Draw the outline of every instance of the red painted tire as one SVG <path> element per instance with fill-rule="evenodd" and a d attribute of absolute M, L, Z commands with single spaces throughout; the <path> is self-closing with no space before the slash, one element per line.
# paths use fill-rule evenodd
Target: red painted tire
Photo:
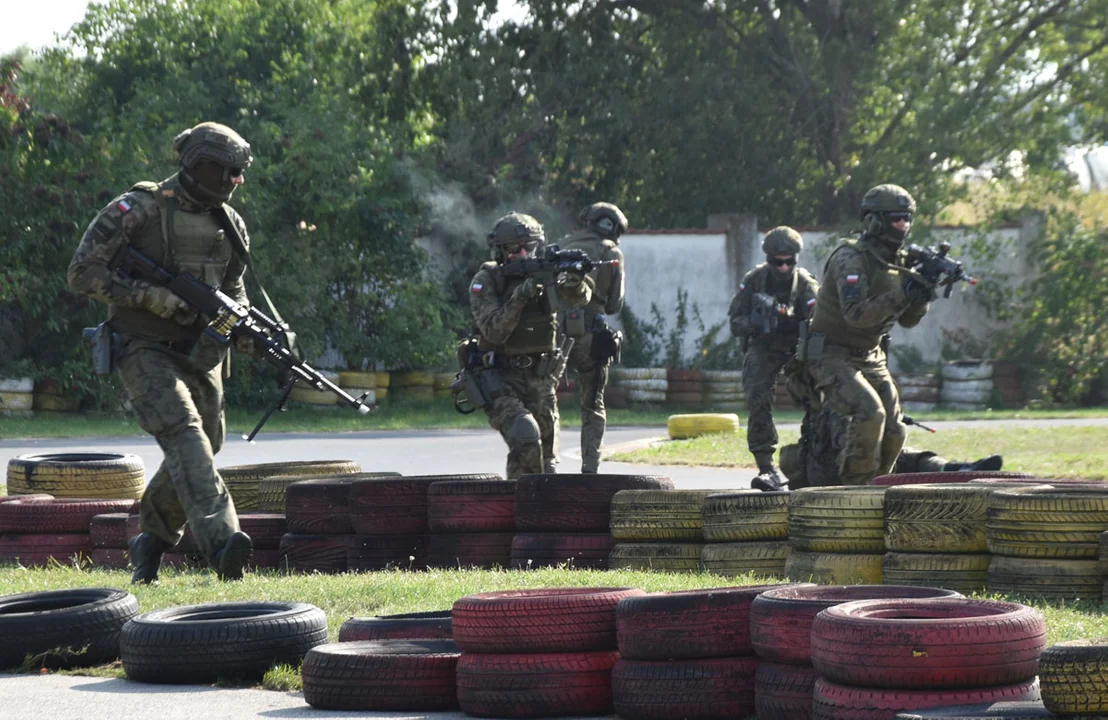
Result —
<path fill-rule="evenodd" d="M 450 640 L 410 639 L 331 643 L 314 647 L 305 654 L 302 670 L 304 699 L 311 707 L 329 710 L 397 711 L 433 711 L 450 709 L 456 706 L 456 667 L 461 654 Z"/>
<path fill-rule="evenodd" d="M 814 686 L 819 674 L 810 666 L 758 662 L 755 678 L 755 714 L 758 720 L 811 720 Z"/>
<path fill-rule="evenodd" d="M 127 522 L 130 515 L 126 512 L 95 515 L 91 520 L 89 527 L 90 540 L 94 548 L 104 548 L 127 549 L 129 537 L 127 530 Z"/>
<path fill-rule="evenodd" d="M 75 561 L 89 558 L 93 549 L 88 533 L 68 533 L 64 534 L 7 534 L 0 536 L 0 562 L 13 561 L 27 567 L 41 567 L 56 562 L 64 566 L 72 566 Z"/>
<path fill-rule="evenodd" d="M 871 483 L 876 486 L 892 486 L 910 484 L 957 483 L 985 479 L 1015 478 L 1020 479 L 1033 478 L 1032 474 L 1006 471 L 953 471 L 951 472 L 933 472 L 907 473 L 878 476 Z"/>
<path fill-rule="evenodd" d="M 99 568 L 110 569 L 126 569 L 129 564 L 129 554 L 127 550 L 122 548 L 115 548 L 97 547 L 89 552 L 90 559 L 93 565 Z"/>
<path fill-rule="evenodd" d="M 516 480 L 490 480 L 486 481 L 441 481 L 433 483 L 428 490 L 427 505 L 427 522 L 430 533 L 461 533 L 465 532 L 484 533 L 513 532 L 515 528 L 514 505 Z"/>
<path fill-rule="evenodd" d="M 395 535 L 345 535 L 347 552 L 346 557 L 346 568 L 351 572 L 374 571 L 395 568 L 410 570 L 424 570 L 427 566 L 427 548 L 429 539 L 427 534 L 399 534 Z"/>
<path fill-rule="evenodd" d="M 346 535 L 310 535 L 287 533 L 282 537 L 279 550 L 281 568 L 296 572 L 310 573 L 316 571 L 323 573 L 341 573 L 347 570 L 347 546 Z"/>
<path fill-rule="evenodd" d="M 123 512 L 130 512 L 137 508 L 137 501 L 130 500 L 74 499 L 55 499 L 51 501 L 35 500 L 29 501 L 15 500 L 0 504 L 0 533 L 30 533 L 41 534 L 64 533 L 88 533 L 93 517 L 100 514 Z"/>
<path fill-rule="evenodd" d="M 811 633 L 812 665 L 826 679 L 849 685 L 876 688 L 965 688 L 1007 685 L 1035 678 L 1039 656 L 1046 647 L 1045 618 L 1035 609 L 1015 603 L 963 598 L 941 598 L 925 600 L 898 599 L 857 601 L 828 608 L 815 617 Z"/>
<path fill-rule="evenodd" d="M 619 717 L 628 720 L 731 720 L 752 715 L 755 707 L 754 686 L 756 660 L 751 657 L 728 657 L 665 661 L 637 661 L 621 659 L 612 670 L 612 690 L 614 710 Z"/>
<path fill-rule="evenodd" d="M 967 689 L 934 689 L 922 690 L 878 689 L 851 687 L 836 684 L 820 677 L 815 683 L 812 720 L 893 720 L 897 713 L 907 710 L 990 702 L 1021 701 L 1032 701 L 1041 699 L 1037 679 L 1004 686 Z"/>
<path fill-rule="evenodd" d="M 767 591 L 755 599 L 751 607 L 751 642 L 753 650 L 759 657 L 774 662 L 806 665 L 811 663 L 810 638 L 812 624 L 817 614 L 827 608 L 846 602 L 874 599 L 905 598 L 962 597 L 956 592 L 937 588 L 885 585 L 831 585 L 827 586 L 796 586 Z"/>
<path fill-rule="evenodd" d="M 513 533 L 499 533 L 472 532 L 468 533 L 431 533 L 427 555 L 427 566 L 442 568 L 460 568 L 476 567 L 480 568 L 509 567 L 511 563 L 512 545 L 514 537 Z"/>
<path fill-rule="evenodd" d="M 766 590 L 788 587 L 785 583 L 739 587 L 728 587 L 686 591 L 653 593 L 621 600 L 616 609 L 616 624 L 620 656 L 626 660 L 651 660 L 684 659 L 748 655 L 753 653 L 750 640 L 750 607 L 755 598 Z"/>
<path fill-rule="evenodd" d="M 241 530 L 250 536 L 255 550 L 277 550 L 280 545 L 281 536 L 288 532 L 285 514 L 273 513 L 239 513 L 238 517 Z"/>
<path fill-rule="evenodd" d="M 674 489 L 674 482 L 668 478 L 660 476 L 585 474 L 533 474 L 522 476 L 517 482 L 515 496 L 515 527 L 522 531 L 609 532 L 611 500 L 617 491 L 631 489 Z"/>
<path fill-rule="evenodd" d="M 518 534 L 514 536 L 511 548 L 511 564 L 514 569 L 529 569 L 545 567 L 555 567 L 565 564 L 575 568 L 608 569 L 610 552 L 616 541 L 608 532 L 600 533 L 550 533 Z"/>
<path fill-rule="evenodd" d="M 351 526 L 354 534 L 361 535 L 388 534 L 419 534 L 428 532 L 428 490 L 433 483 L 449 480 L 474 481 L 485 481 L 498 479 L 499 475 L 489 474 L 468 475 L 436 475 L 365 479 L 356 481 L 351 488 L 349 497 Z"/>
<path fill-rule="evenodd" d="M 15 495 L 0 495 L 0 504 L 16 501 L 22 501 L 26 502 L 30 501 L 45 502 L 54 500 L 55 496 L 43 493 L 35 493 L 37 494 Z"/>
<path fill-rule="evenodd" d="M 279 549 L 255 549 L 252 553 L 250 558 L 246 567 L 257 570 L 277 570 L 281 569 L 281 557 Z"/>
<path fill-rule="evenodd" d="M 453 607 L 453 637 L 464 652 L 497 653 L 530 652 L 578 652 L 616 649 L 616 606 L 621 599 L 644 594 L 642 590 L 630 588 L 556 588 L 503 591 L 468 595 L 456 601 Z"/>
<path fill-rule="evenodd" d="M 289 533 L 301 535 L 338 535 L 351 534 L 349 498 L 351 486 L 356 476 L 341 476 L 339 477 L 298 481 L 289 485 L 286 491 L 286 516 Z"/>
<path fill-rule="evenodd" d="M 339 642 L 404 639 L 453 639 L 452 630 L 451 611 L 448 610 L 369 617 L 352 617 L 345 621 L 340 628 L 338 636 Z"/>
<path fill-rule="evenodd" d="M 460 708 L 465 714 L 478 717 L 505 718 L 535 718 L 610 714 L 612 710 L 612 669 L 619 657 L 615 651 L 525 654 L 487 654 L 463 653 L 457 665 L 457 696 Z"/>

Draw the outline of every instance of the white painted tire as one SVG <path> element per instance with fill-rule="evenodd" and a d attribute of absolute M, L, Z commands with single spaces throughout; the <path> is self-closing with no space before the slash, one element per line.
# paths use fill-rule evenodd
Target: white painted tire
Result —
<path fill-rule="evenodd" d="M 741 382 L 713 382 L 705 382 L 703 388 L 705 393 L 710 394 L 741 394 L 743 391 Z"/>
<path fill-rule="evenodd" d="M 741 370 L 706 370 L 701 373 L 703 378 L 706 383 L 732 383 L 741 384 L 742 378 Z"/>
<path fill-rule="evenodd" d="M 32 411 L 33 407 L 33 393 L 29 392 L 8 392 L 0 391 L 0 414 L 13 413 L 17 413 L 21 414 Z"/>
<path fill-rule="evenodd" d="M 627 393 L 628 402 L 661 403 L 665 402 L 666 393 L 662 391 L 647 390 L 629 389 Z"/>
<path fill-rule="evenodd" d="M 928 402 L 933 403 L 938 401 L 940 397 L 940 392 L 938 388 L 934 387 L 912 387 L 902 389 L 900 395 L 901 402 Z"/>
<path fill-rule="evenodd" d="M 0 393 L 32 393 L 34 389 L 34 382 L 32 378 L 13 378 L 11 379 L 0 379 Z"/>
<path fill-rule="evenodd" d="M 619 382 L 619 386 L 632 390 L 664 392 L 668 389 L 668 381 L 664 379 L 632 379 Z"/>
<path fill-rule="evenodd" d="M 903 389 L 910 388 L 938 388 L 940 384 L 939 377 L 933 374 L 926 374 L 922 375 L 901 375 L 894 378 L 898 386 Z"/>
<path fill-rule="evenodd" d="M 984 403 L 968 402 L 943 401 L 941 405 L 944 409 L 958 411 L 979 411 L 987 409 Z"/>
<path fill-rule="evenodd" d="M 953 380 L 944 382 L 942 388 L 942 393 L 952 392 L 956 394 L 977 393 L 990 393 L 994 387 L 994 383 L 992 379 L 984 380 L 954 381 Z"/>
<path fill-rule="evenodd" d="M 991 379 L 993 374 L 993 366 L 991 362 L 983 361 L 957 361 L 943 364 L 942 377 L 944 381 L 962 381 Z"/>
<path fill-rule="evenodd" d="M 983 404 L 988 402 L 992 394 L 992 389 L 974 390 L 965 390 L 955 387 L 943 386 L 940 396 L 940 401 L 945 404 L 953 402 L 960 403 L 974 403 Z"/>
<path fill-rule="evenodd" d="M 633 368 L 615 367 L 610 370 L 610 376 L 615 380 L 623 381 L 628 380 L 666 380 L 666 368 Z"/>

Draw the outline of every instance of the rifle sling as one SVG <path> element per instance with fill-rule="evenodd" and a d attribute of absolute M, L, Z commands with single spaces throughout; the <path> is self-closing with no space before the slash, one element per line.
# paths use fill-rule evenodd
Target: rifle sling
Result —
<path fill-rule="evenodd" d="M 255 271 L 251 259 L 240 234 L 226 210 L 225 205 L 210 209 L 211 215 L 215 218 L 222 228 L 230 241 L 235 252 L 251 274 L 260 291 L 271 317 L 280 325 L 285 324 L 283 319 L 275 307 Z"/>

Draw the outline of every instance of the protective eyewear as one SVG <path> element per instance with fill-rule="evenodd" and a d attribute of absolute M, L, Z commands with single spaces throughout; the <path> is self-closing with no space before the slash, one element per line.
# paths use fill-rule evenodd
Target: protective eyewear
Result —
<path fill-rule="evenodd" d="M 519 243 L 512 246 L 505 246 L 504 251 L 507 255 L 517 255 L 525 249 L 530 253 L 534 252 L 537 246 L 537 241 L 531 241 L 529 242 Z"/>
<path fill-rule="evenodd" d="M 906 212 L 888 212 L 886 215 L 886 219 L 890 222 L 894 222 L 904 221 L 910 223 L 912 222 L 912 213 Z"/>
<path fill-rule="evenodd" d="M 778 267 L 783 266 L 787 266 L 792 267 L 796 265 L 797 261 L 795 257 L 791 257 L 787 258 L 773 258 L 773 264 Z"/>

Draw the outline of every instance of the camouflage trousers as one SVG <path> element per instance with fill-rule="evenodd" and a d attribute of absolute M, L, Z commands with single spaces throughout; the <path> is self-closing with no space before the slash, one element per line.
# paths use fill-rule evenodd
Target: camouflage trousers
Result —
<path fill-rule="evenodd" d="M 742 372 L 742 384 L 749 415 L 747 425 L 748 447 L 760 469 L 772 464 L 779 440 L 773 418 L 773 409 L 776 393 L 776 380 L 782 369 L 792 356 L 791 352 L 774 349 L 753 342 L 744 356 Z"/>
<path fill-rule="evenodd" d="M 608 381 L 610 365 L 606 363 L 598 369 L 592 356 L 592 333 L 588 333 L 577 339 L 571 351 L 567 367 L 577 371 L 578 392 L 580 397 L 581 429 L 581 472 L 597 472 L 599 466 L 604 434 L 606 427 L 606 409 L 604 403 L 604 391 Z"/>
<path fill-rule="evenodd" d="M 187 519 L 201 552 L 210 559 L 231 534 L 239 530 L 239 523 L 233 502 L 215 467 L 214 456 L 220 449 L 226 436 L 221 365 L 207 372 L 197 371 L 186 358 L 162 345 L 132 338 L 124 347 L 118 368 L 140 426 L 155 438 L 164 453 L 164 460 L 147 485 L 140 504 L 140 525 L 142 530 L 172 545 L 180 540 Z"/>
<path fill-rule="evenodd" d="M 506 479 L 514 479 L 523 474 L 553 472 L 558 449 L 557 427 L 559 418 L 556 397 L 556 384 L 549 375 L 540 375 L 536 364 L 526 368 L 487 370 L 482 372 L 498 372 L 504 387 L 503 394 L 484 407 L 490 426 L 499 432 L 508 446 Z"/>
<path fill-rule="evenodd" d="M 942 472 L 949 461 L 935 452 L 918 450 L 905 445 L 895 462 L 893 474 L 921 473 L 926 472 Z"/>
<path fill-rule="evenodd" d="M 835 464 L 842 485 L 868 485 L 876 476 L 890 473 L 906 441 L 907 429 L 902 423 L 898 391 L 888 369 L 885 353 L 878 348 L 864 354 L 828 344 L 819 359 L 809 363 L 808 368 L 817 388 L 824 394 L 824 407 L 846 421 L 842 448 Z"/>

